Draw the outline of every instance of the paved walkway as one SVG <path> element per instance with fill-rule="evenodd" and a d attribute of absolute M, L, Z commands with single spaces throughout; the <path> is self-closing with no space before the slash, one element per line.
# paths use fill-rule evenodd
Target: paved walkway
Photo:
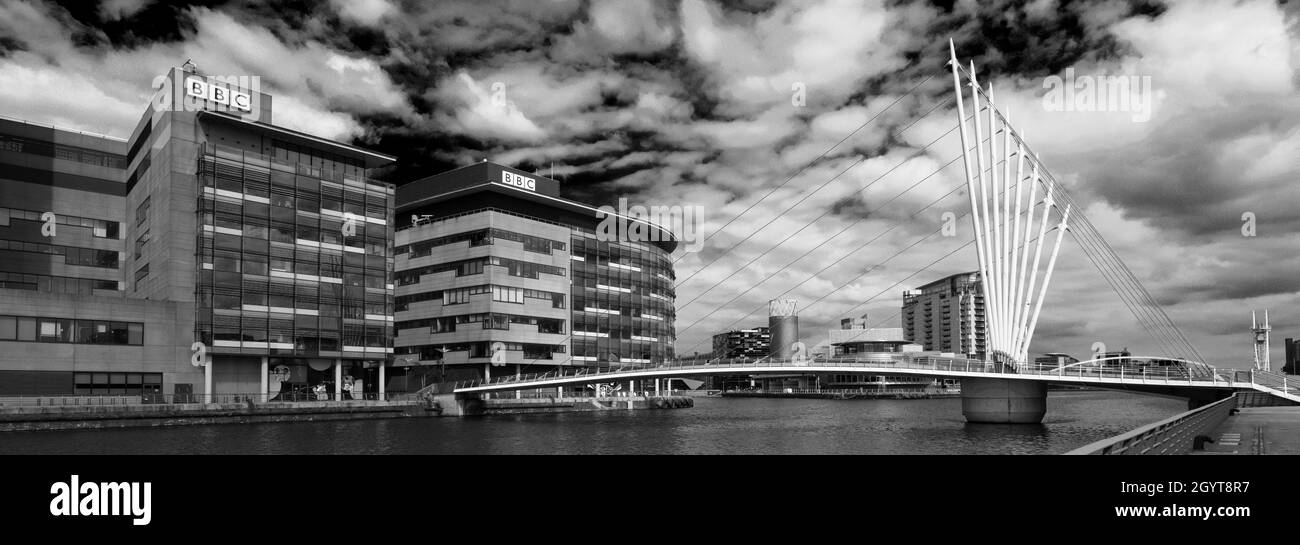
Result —
<path fill-rule="evenodd" d="M 1207 444 L 1204 451 L 1193 451 L 1192 454 L 1300 454 L 1300 407 L 1259 407 L 1239 409 L 1238 414 L 1231 416 L 1209 436 L 1216 442 Z"/>

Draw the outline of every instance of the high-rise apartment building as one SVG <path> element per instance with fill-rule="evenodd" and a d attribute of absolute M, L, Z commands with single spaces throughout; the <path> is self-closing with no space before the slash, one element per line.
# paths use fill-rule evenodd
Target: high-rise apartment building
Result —
<path fill-rule="evenodd" d="M 756 359 L 767 357 L 770 353 L 770 345 L 771 339 L 769 327 L 758 327 L 750 329 L 735 330 L 714 334 L 712 342 L 712 358 L 731 359 L 747 358 Z"/>
<path fill-rule="evenodd" d="M 919 344 L 926 350 L 955 354 L 959 356 L 983 358 L 985 353 L 985 309 L 978 271 L 954 275 L 932 282 L 914 290 L 904 292 L 901 319 L 904 337 L 912 342 Z"/>

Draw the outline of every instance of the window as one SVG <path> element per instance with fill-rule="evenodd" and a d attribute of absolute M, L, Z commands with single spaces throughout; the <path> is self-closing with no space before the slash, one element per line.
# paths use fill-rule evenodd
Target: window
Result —
<path fill-rule="evenodd" d="M 255 225 L 244 223 L 242 232 L 244 236 L 257 239 L 268 239 L 268 227 L 263 225 Z"/>
<path fill-rule="evenodd" d="M 524 290 L 517 288 L 501 286 L 492 286 L 493 301 L 517 303 L 523 303 L 524 294 Z"/>
<path fill-rule="evenodd" d="M 509 330 L 509 315 L 499 314 L 491 314 L 488 319 L 483 322 L 483 329 L 492 329 Z"/>
<path fill-rule="evenodd" d="M 265 256 L 246 254 L 243 257 L 242 267 L 244 274 L 264 275 L 268 275 L 268 258 Z"/>
<path fill-rule="evenodd" d="M 140 281 L 148 276 L 150 267 L 147 263 L 142 267 L 135 272 L 134 279 L 135 284 L 133 289 L 137 291 L 139 290 Z"/>
<path fill-rule="evenodd" d="M 147 196 L 137 207 L 136 214 L 136 219 L 137 225 L 144 223 L 148 218 L 148 212 L 151 205 L 151 196 Z"/>
<path fill-rule="evenodd" d="M 72 320 L 64 319 L 54 319 L 44 318 L 39 320 L 39 340 L 42 342 L 56 342 L 65 343 L 72 342 L 73 338 L 73 333 Z"/>
<path fill-rule="evenodd" d="M 274 242 L 281 242 L 292 243 L 295 241 L 294 236 L 294 229 L 290 226 L 280 226 L 278 225 L 273 227 L 270 233 L 270 239 Z"/>
<path fill-rule="evenodd" d="M 134 260 L 139 260 L 143 255 L 143 250 L 150 237 L 148 230 L 135 240 Z"/>
<path fill-rule="evenodd" d="M 143 343 L 143 323 L 136 323 L 37 317 L 0 316 L 0 340 L 10 340 L 64 343 L 139 345 Z"/>
<path fill-rule="evenodd" d="M 219 271 L 236 272 L 240 272 L 240 261 L 238 257 L 227 255 L 221 255 L 219 254 L 214 256 L 214 270 Z"/>
<path fill-rule="evenodd" d="M 482 274 L 484 262 L 480 260 L 470 261 L 462 263 L 457 271 L 457 276 L 464 276 L 478 274 Z"/>
<path fill-rule="evenodd" d="M 36 318 L 17 317 L 17 340 L 22 341 L 36 341 Z"/>

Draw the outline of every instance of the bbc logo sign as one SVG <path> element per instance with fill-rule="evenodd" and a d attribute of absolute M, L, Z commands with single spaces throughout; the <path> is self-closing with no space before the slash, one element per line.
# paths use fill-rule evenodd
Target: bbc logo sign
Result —
<path fill-rule="evenodd" d="M 186 95 L 250 113 L 252 109 L 252 95 L 247 93 L 195 77 L 186 78 Z"/>
<path fill-rule="evenodd" d="M 502 183 L 508 185 L 525 189 L 529 191 L 536 191 L 536 179 L 516 174 L 502 170 Z"/>

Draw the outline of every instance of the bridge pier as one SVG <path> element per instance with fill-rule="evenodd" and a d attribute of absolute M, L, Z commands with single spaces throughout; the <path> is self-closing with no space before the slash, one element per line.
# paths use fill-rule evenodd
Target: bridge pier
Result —
<path fill-rule="evenodd" d="M 446 394 L 437 394 L 432 396 L 432 400 L 441 410 L 441 414 L 445 416 L 463 416 L 480 415 L 484 413 L 484 402 L 479 396 L 475 395 L 469 396 L 460 394 L 448 393 Z"/>
<path fill-rule="evenodd" d="M 1046 383 L 1037 381 L 982 378 L 963 378 L 961 382 L 963 413 L 969 423 L 990 423 L 1035 424 L 1040 423 L 1046 412 Z"/>

